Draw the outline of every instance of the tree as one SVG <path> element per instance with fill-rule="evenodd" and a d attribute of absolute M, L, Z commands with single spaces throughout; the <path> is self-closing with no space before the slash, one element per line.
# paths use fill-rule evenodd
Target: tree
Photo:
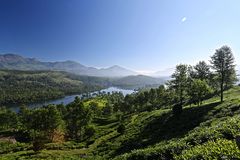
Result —
<path fill-rule="evenodd" d="M 134 111 L 134 105 L 133 107 L 134 101 L 134 96 L 133 95 L 129 95 L 129 94 L 125 96 L 124 100 L 120 109 L 120 111 L 124 112 L 125 113 L 130 113 Z"/>
<path fill-rule="evenodd" d="M 67 126 L 68 132 L 69 137 L 73 139 L 79 140 L 81 141 L 84 135 L 84 131 L 90 122 L 92 117 L 91 111 L 89 108 L 89 107 L 84 106 L 83 102 L 81 101 L 79 97 L 76 97 L 74 101 L 68 105 L 67 106 L 67 113 L 65 118 Z"/>
<path fill-rule="evenodd" d="M 226 87 L 232 85 L 236 79 L 236 74 L 234 62 L 234 57 L 230 47 L 226 46 L 222 46 L 221 48 L 217 49 L 213 56 L 211 57 L 211 61 L 212 67 L 215 71 L 218 78 L 218 81 L 220 86 L 221 102 L 223 102 L 223 92 Z"/>
<path fill-rule="evenodd" d="M 103 109 L 103 115 L 111 115 L 113 111 L 113 104 L 107 103 L 106 103 L 105 107 Z"/>
<path fill-rule="evenodd" d="M 194 66 L 195 74 L 194 73 L 194 78 L 202 80 L 206 80 L 208 79 L 211 72 L 210 73 L 210 69 L 209 65 L 207 65 L 205 61 L 200 61 L 200 62 L 195 65 L 197 66 Z"/>
<path fill-rule="evenodd" d="M 62 140 L 64 136 L 63 135 L 65 134 L 61 134 L 64 132 L 62 132 L 64 128 L 64 123 L 62 119 L 61 113 L 58 110 L 55 105 L 50 105 L 46 107 L 47 112 L 45 116 L 46 117 L 44 121 L 43 122 L 45 126 L 46 124 L 46 129 L 48 136 L 51 141 L 57 140 L 57 138 L 60 139 L 60 136 Z"/>
<path fill-rule="evenodd" d="M 155 104 L 157 99 L 157 93 L 156 89 L 151 88 L 149 92 L 149 99 L 150 103 Z"/>
<path fill-rule="evenodd" d="M 86 138 L 89 138 L 93 136 L 96 132 L 96 130 L 94 126 L 92 125 L 87 125 L 85 129 L 85 134 Z"/>
<path fill-rule="evenodd" d="M 211 89 L 205 80 L 196 79 L 194 80 L 193 80 L 191 85 L 190 88 L 189 96 L 190 98 L 190 102 L 193 102 L 198 104 L 198 106 L 200 105 L 205 97 L 211 93 L 212 93 L 212 90 Z"/>
<path fill-rule="evenodd" d="M 177 64 L 175 71 L 172 76 L 173 80 L 171 80 L 169 84 L 169 88 L 174 90 L 177 96 L 177 102 L 182 106 L 184 102 L 184 100 L 187 94 L 188 80 L 188 65 L 182 64 L 178 65 Z"/>
<path fill-rule="evenodd" d="M 18 127 L 18 119 L 17 114 L 9 109 L 8 109 L 4 107 L 0 107 L 0 130 L 11 129 L 17 129 Z"/>
<path fill-rule="evenodd" d="M 101 114 L 101 110 L 98 103 L 94 101 L 92 102 L 90 102 L 89 107 L 89 108 L 95 116 L 100 116 Z"/>
<path fill-rule="evenodd" d="M 64 123 L 61 114 L 55 105 L 50 105 L 40 108 L 33 109 L 31 110 L 29 109 L 25 106 L 21 106 L 18 115 L 21 126 L 19 127 L 22 134 L 26 135 L 26 137 L 22 137 L 22 138 L 27 139 L 29 135 L 33 142 L 33 149 L 34 151 L 38 151 L 44 148 L 44 144 L 50 142 L 63 141 L 64 139 Z"/>

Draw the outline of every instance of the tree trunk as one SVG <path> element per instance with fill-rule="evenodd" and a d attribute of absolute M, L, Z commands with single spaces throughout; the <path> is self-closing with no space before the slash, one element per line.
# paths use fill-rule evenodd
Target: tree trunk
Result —
<path fill-rule="evenodd" d="M 183 92 L 181 88 L 180 93 L 180 104 L 182 107 L 183 103 Z"/>
<path fill-rule="evenodd" d="M 224 74 L 224 72 L 223 67 L 224 63 L 222 60 L 222 64 L 221 77 L 221 104 L 223 101 L 223 92 L 224 82 L 224 77 L 225 79 Z"/>
<path fill-rule="evenodd" d="M 221 102 L 223 102 L 223 83 L 221 83 Z"/>

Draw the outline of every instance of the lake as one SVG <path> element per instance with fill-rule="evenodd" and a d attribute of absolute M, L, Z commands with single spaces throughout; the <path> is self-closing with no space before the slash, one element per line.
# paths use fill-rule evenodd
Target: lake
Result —
<path fill-rule="evenodd" d="M 65 105 L 70 103 L 73 102 L 76 96 L 82 97 L 82 94 L 73 94 L 75 95 L 70 95 L 60 98 L 52 100 L 45 101 L 36 103 L 27 104 L 28 107 L 31 108 L 41 107 L 42 106 L 52 104 L 63 104 Z M 110 88 L 103 89 L 99 91 L 91 92 L 90 95 L 93 95 L 100 92 L 110 93 L 115 92 L 122 92 L 125 97 L 127 94 L 131 94 L 137 91 L 127 89 L 123 89 L 115 87 L 108 87 Z M 8 107 L 15 111 L 18 111 L 19 109 L 20 104 L 19 106 L 19 104 L 15 104 L 13 105 L 9 105 Z"/>

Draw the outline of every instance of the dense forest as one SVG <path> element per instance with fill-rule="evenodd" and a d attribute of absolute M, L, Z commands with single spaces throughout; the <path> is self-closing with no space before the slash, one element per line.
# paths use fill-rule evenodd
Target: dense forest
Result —
<path fill-rule="evenodd" d="M 0 108 L 0 155 L 1 159 L 102 159 L 131 160 L 177 159 L 181 160 L 194 159 L 240 159 L 240 115 L 240 87 L 235 84 L 237 80 L 233 54 L 230 47 L 226 46 L 222 46 L 210 57 L 210 66 L 207 62 L 201 61 L 194 66 L 183 64 L 177 65 L 171 79 L 165 85 L 161 85 L 157 88 L 142 90 L 136 93 L 125 96 L 121 93 L 114 93 L 100 94 L 95 97 L 82 100 L 78 97 L 71 103 L 67 105 L 50 105 L 34 109 L 28 109 L 27 106 L 21 106 L 18 113 L 12 111 L 4 107 Z"/>
<path fill-rule="evenodd" d="M 64 72 L 50 71 L 24 71 L 4 70 L 0 70 L 0 88 L 1 92 L 0 97 L 0 104 L 23 103 L 21 104 L 32 102 L 47 100 L 61 97 L 65 95 L 77 93 L 84 93 L 99 90 L 106 86 L 102 83 L 95 83 L 94 80 L 95 79 L 93 76 L 92 81 L 85 80 L 84 77 L 72 75 L 68 73 Z"/>

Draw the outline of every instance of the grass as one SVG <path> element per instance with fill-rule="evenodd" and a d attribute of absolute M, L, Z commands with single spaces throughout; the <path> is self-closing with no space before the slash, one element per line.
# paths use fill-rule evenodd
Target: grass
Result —
<path fill-rule="evenodd" d="M 118 160 L 137 159 L 149 160 L 160 159 L 176 159 L 180 160 L 195 159 L 240 159 L 240 152 L 234 140 L 236 136 L 240 134 L 240 87 L 236 87 L 225 92 L 225 99 L 223 103 L 219 103 L 219 97 L 214 97 L 205 101 L 203 105 L 199 106 L 186 106 L 183 111 L 180 117 L 174 117 L 170 109 L 163 109 L 129 115 L 125 115 L 123 122 L 126 128 L 124 134 L 119 134 L 116 130 L 119 124 L 115 116 L 94 119 L 93 123 L 96 128 L 96 132 L 94 136 L 87 141 L 82 143 L 71 142 L 67 142 L 60 144 L 48 144 L 45 150 L 38 153 L 33 153 L 29 144 L 25 144 L 18 146 L 20 150 L 15 150 L 17 146 L 9 146 L 4 153 L 0 154 L 0 159 L 88 159 L 114 159 Z M 101 100 L 96 100 L 102 103 Z"/>
<path fill-rule="evenodd" d="M 85 107 L 86 106 L 90 106 L 91 103 L 96 103 L 99 108 L 101 109 L 105 107 L 107 103 L 107 99 L 106 98 L 96 97 L 97 98 L 92 98 L 88 99 L 85 101 L 84 102 Z"/>

